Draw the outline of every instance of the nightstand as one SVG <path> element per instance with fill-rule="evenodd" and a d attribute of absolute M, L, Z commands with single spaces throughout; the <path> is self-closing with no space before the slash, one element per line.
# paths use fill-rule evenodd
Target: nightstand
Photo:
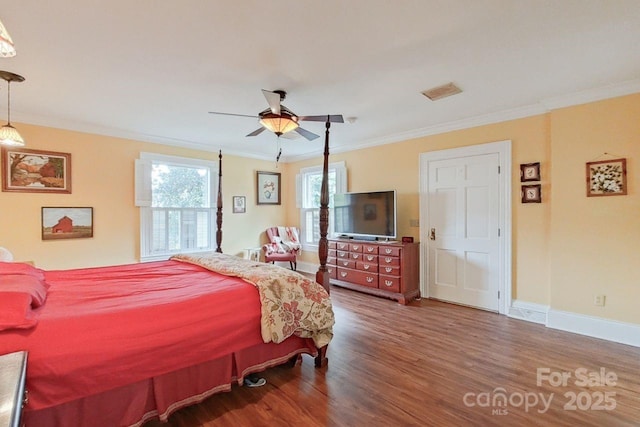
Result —
<path fill-rule="evenodd" d="M 27 351 L 18 351 L 20 352 L 11 353 L 0 356 L 0 427 L 19 427 L 21 423 L 22 408 L 26 402 L 25 383 L 26 377 Z"/>

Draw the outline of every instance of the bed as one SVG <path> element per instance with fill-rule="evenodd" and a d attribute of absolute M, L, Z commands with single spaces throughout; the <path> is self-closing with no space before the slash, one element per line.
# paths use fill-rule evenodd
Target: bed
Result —
<path fill-rule="evenodd" d="M 200 255 L 180 255 L 164 261 L 106 267 L 44 271 L 28 264 L 0 262 L 0 354 L 28 350 L 27 389 L 30 394 L 22 416 L 27 426 L 51 427 L 74 426 L 139 426 L 152 419 L 166 420 L 173 411 L 201 401 L 218 392 L 229 391 L 234 383 L 241 385 L 247 375 L 284 363 L 296 364 L 304 353 L 314 356 L 316 367 L 327 366 L 326 349 L 332 335 L 333 315 L 328 290 L 328 274 L 326 268 L 328 195 L 324 198 L 324 219 L 321 223 L 320 267 L 314 281 L 284 268 L 223 254 L 221 249 L 222 199 L 219 187 L 217 246 L 215 253 Z M 329 121 L 325 145 L 325 178 L 327 166 Z M 220 179 L 223 158 L 220 153 Z"/>

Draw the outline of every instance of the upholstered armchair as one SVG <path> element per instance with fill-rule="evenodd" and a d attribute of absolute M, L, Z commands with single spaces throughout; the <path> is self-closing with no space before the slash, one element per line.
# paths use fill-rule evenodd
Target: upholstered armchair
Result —
<path fill-rule="evenodd" d="M 300 250 L 300 245 L 298 237 L 298 230 L 294 227 L 269 227 L 266 232 L 269 242 L 262 247 L 264 254 L 264 260 L 271 263 L 288 261 L 291 269 L 295 271 L 297 268 L 297 256 Z M 279 235 L 281 230 L 284 235 Z"/>

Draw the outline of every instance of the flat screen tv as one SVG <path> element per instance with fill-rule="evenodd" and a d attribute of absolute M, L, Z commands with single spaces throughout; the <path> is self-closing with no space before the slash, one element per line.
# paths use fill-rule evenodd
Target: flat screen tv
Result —
<path fill-rule="evenodd" d="M 394 189 L 387 191 L 353 192 L 334 195 L 334 231 L 338 237 L 349 237 L 370 240 L 390 240 L 396 238 L 396 193 Z"/>

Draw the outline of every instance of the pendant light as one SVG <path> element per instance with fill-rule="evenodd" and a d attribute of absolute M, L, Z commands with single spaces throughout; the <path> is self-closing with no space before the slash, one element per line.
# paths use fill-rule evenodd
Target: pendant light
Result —
<path fill-rule="evenodd" d="M 4 58 L 16 56 L 16 52 L 13 41 L 11 37 L 0 20 L 0 57 L 4 57 Z"/>
<path fill-rule="evenodd" d="M 0 128 L 0 145 L 11 146 L 24 146 L 25 144 L 24 140 L 17 130 L 11 125 L 10 118 L 10 85 L 12 81 L 21 82 L 25 80 L 22 76 L 6 71 L 0 71 L 0 77 L 8 82 L 8 91 L 7 95 L 8 103 L 8 113 L 7 124 Z"/>

